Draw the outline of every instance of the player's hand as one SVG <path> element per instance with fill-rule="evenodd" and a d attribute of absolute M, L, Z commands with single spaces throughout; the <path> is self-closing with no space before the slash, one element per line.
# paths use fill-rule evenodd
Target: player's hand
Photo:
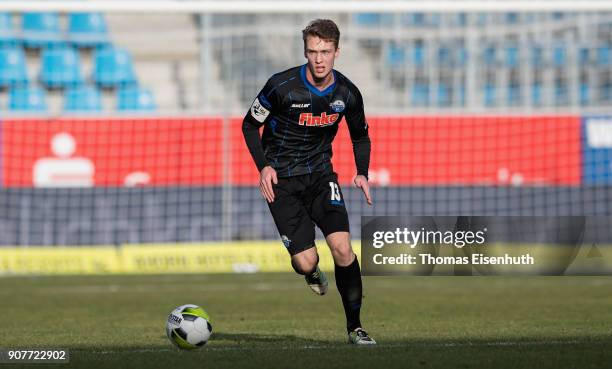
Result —
<path fill-rule="evenodd" d="M 372 200 L 370 194 L 370 189 L 369 185 L 368 180 L 365 176 L 361 175 L 357 175 L 354 179 L 353 181 L 356 187 L 360 188 L 363 192 L 365 196 L 367 202 L 371 207 L 372 203 Z"/>
<path fill-rule="evenodd" d="M 272 183 L 278 184 L 277 174 L 275 170 L 270 166 L 265 166 L 260 173 L 260 189 L 263 196 L 270 204 L 274 201 L 274 193 Z"/>

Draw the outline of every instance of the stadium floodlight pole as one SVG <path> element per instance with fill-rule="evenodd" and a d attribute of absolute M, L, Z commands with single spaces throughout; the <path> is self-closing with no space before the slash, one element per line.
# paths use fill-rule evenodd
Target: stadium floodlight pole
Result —
<path fill-rule="evenodd" d="M 370 12 L 381 13 L 404 12 L 502 12 L 521 11 L 562 12 L 591 12 L 612 11 L 612 1 L 606 0 L 576 1 L 558 0 L 500 0 L 496 1 L 466 0 L 443 1 L 423 0 L 340 1 L 279 1 L 264 0 L 260 1 L 184 0 L 160 0 L 156 1 L 144 0 L 101 0 L 84 1 L 80 0 L 66 1 L 26 1 L 0 1 L 0 11 L 33 11 L 80 12 L 165 13 L 267 13 L 311 13 L 330 12 L 357 13 Z"/>

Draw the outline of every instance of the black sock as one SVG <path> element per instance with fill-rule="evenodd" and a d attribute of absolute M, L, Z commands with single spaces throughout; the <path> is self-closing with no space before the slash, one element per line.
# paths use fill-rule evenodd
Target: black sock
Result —
<path fill-rule="evenodd" d="M 362 286 L 361 275 L 358 261 L 356 255 L 354 261 L 349 265 L 344 267 L 335 265 L 335 275 L 337 288 L 341 296 L 347 322 L 347 330 L 350 332 L 357 328 L 361 327 L 360 318 L 360 313 L 362 298 Z"/>

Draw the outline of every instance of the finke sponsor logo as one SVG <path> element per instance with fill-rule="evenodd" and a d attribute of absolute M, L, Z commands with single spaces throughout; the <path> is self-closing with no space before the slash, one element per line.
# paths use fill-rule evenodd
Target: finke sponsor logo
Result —
<path fill-rule="evenodd" d="M 307 108 L 311 105 L 309 103 L 299 104 L 295 103 L 291 105 L 291 108 Z"/>
<path fill-rule="evenodd" d="M 301 113 L 298 120 L 299 125 L 311 126 L 315 126 L 319 127 L 328 126 L 334 124 L 338 120 L 339 114 L 334 114 L 328 115 L 324 112 L 319 116 L 315 116 L 311 113 Z"/>

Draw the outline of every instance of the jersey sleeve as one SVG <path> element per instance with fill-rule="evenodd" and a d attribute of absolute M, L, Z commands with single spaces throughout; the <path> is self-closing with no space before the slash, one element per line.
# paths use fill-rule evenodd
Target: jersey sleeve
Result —
<path fill-rule="evenodd" d="M 366 120 L 364 109 L 363 99 L 359 91 L 356 87 L 349 88 L 350 95 L 347 102 L 347 110 L 345 117 L 348 126 L 353 147 L 353 151 L 358 175 L 364 175 L 367 179 L 370 159 L 371 143 L 368 132 L 368 124 Z"/>
<path fill-rule="evenodd" d="M 244 139 L 254 161 L 259 171 L 268 165 L 263 148 L 259 128 L 270 121 L 280 104 L 273 81 L 269 80 L 254 100 L 244 118 L 242 128 Z"/>

